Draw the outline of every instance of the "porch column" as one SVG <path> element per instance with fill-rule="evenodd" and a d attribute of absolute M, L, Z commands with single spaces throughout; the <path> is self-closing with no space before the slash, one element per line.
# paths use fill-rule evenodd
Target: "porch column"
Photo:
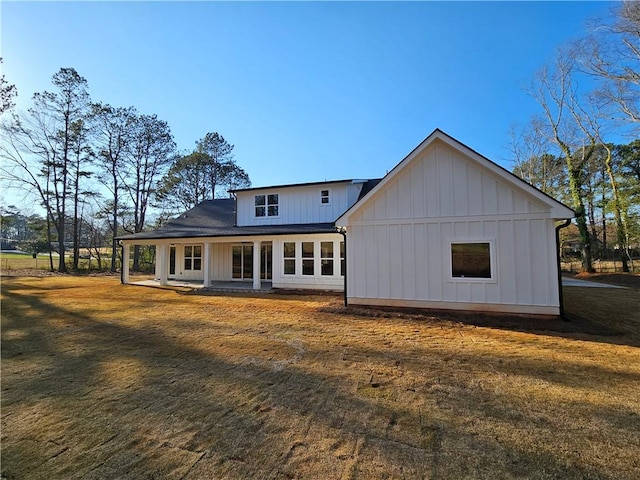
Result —
<path fill-rule="evenodd" d="M 165 244 L 161 244 L 156 247 L 156 268 L 157 268 L 160 285 L 166 286 L 168 283 L 168 246 Z"/>
<path fill-rule="evenodd" d="M 121 282 L 124 284 L 129 284 L 129 272 L 130 268 L 129 264 L 130 250 L 130 245 L 125 242 L 122 246 L 122 263 Z"/>
<path fill-rule="evenodd" d="M 261 241 L 254 241 L 253 244 L 253 290 L 260 290 L 261 288 L 260 270 L 261 250 Z"/>
<path fill-rule="evenodd" d="M 210 286 L 210 267 L 211 247 L 211 243 L 205 241 L 204 245 L 203 266 L 204 279 L 203 282 L 205 288 Z"/>
<path fill-rule="evenodd" d="M 155 256 L 154 277 L 156 279 L 160 279 L 162 274 L 161 269 L 161 263 L 162 245 L 155 245 Z"/>

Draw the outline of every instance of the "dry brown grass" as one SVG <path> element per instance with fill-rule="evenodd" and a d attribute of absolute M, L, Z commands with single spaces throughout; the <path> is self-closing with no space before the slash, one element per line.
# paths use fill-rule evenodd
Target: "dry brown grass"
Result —
<path fill-rule="evenodd" d="M 59 276 L 46 278 L 4 278 L 2 285 L 2 474 L 5 479 L 208 478 L 493 478 L 640 479 L 640 349 L 640 320 L 633 311 L 605 326 L 600 319 L 578 317 L 571 323 L 521 319 L 415 315 L 379 315 L 340 309 L 339 298 L 268 295 L 253 297 L 202 295 L 183 290 L 122 286 L 116 278 Z M 567 289 L 567 298 L 582 305 L 592 302 L 591 294 L 603 295 L 595 303 L 606 301 L 615 289 Z M 637 290 L 620 291 L 637 297 Z"/>

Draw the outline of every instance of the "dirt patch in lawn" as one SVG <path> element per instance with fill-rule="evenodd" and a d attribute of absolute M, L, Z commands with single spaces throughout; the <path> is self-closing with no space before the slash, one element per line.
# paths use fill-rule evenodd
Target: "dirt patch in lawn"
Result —
<path fill-rule="evenodd" d="M 120 285 L 115 277 L 4 278 L 2 281 L 2 474 L 5 479 L 209 478 L 493 478 L 634 479 L 640 477 L 640 401 L 636 390 L 640 377 L 640 350 L 632 344 L 638 339 L 638 325 L 631 320 L 612 318 L 611 334 L 546 328 L 536 330 L 430 315 L 367 316 L 340 310 L 340 298 L 322 296 L 240 296 L 185 295 L 187 290 L 159 289 Z M 566 289 L 566 295 L 584 303 L 582 289 Z"/>

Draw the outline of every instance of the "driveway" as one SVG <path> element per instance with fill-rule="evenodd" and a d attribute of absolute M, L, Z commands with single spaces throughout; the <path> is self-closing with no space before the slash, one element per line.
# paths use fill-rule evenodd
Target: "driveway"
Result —
<path fill-rule="evenodd" d="M 627 288 L 620 286 L 590 281 L 575 278 L 571 277 L 562 277 L 562 285 L 572 287 L 581 287 L 604 288 Z"/>

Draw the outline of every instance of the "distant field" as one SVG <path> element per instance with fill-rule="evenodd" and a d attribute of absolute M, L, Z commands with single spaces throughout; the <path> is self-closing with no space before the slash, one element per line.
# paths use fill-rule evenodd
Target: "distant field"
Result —
<path fill-rule="evenodd" d="M 0 255 L 0 271 L 14 270 L 35 269 L 50 269 L 49 254 L 38 254 L 36 258 L 33 258 L 32 254 L 25 253 L 3 252 Z M 90 264 L 92 268 L 97 268 L 98 264 L 95 258 L 90 259 L 82 258 L 79 264 L 81 269 L 88 269 Z M 103 266 L 109 266 L 111 261 L 111 257 L 103 256 L 102 259 Z M 57 268 L 58 260 L 58 254 L 53 255 L 54 268 Z M 71 260 L 68 256 L 67 262 Z"/>
<path fill-rule="evenodd" d="M 23 253 L 8 253 L 2 252 L 0 255 L 0 268 L 2 271 L 9 270 L 19 270 L 32 268 L 35 269 L 45 269 L 49 268 L 49 254 L 40 254 L 34 259 L 31 254 Z M 54 260 L 54 264 L 58 261 L 57 256 Z"/>
<path fill-rule="evenodd" d="M 564 287 L 571 322 L 476 315 L 412 314 L 342 307 L 340 296 L 222 295 L 180 289 L 125 286 L 115 277 L 55 275 L 48 277 L 6 277 L 2 284 L 2 473 L 2 479 L 131 478 L 228 479 L 490 479 L 637 480 L 640 476 L 640 314 L 640 289 Z"/>

